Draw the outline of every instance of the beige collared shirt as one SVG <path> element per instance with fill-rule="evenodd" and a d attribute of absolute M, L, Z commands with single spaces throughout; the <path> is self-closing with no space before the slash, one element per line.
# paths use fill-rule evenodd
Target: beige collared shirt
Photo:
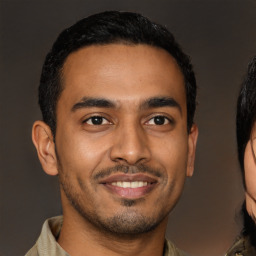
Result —
<path fill-rule="evenodd" d="M 69 254 L 57 243 L 56 238 L 59 236 L 62 225 L 63 219 L 62 215 L 57 217 L 54 217 L 47 220 L 45 222 L 43 225 L 41 233 L 36 243 L 29 251 L 25 256 L 69 256 Z M 167 240 L 166 239 L 165 244 L 164 252 L 163 256 L 186 256 L 186 254 L 176 248 L 174 244 Z"/>

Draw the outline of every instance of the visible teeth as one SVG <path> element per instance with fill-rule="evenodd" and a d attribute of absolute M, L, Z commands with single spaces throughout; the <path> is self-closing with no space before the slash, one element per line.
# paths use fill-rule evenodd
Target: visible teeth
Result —
<path fill-rule="evenodd" d="M 126 188 L 131 187 L 130 184 L 130 182 L 123 182 L 123 187 Z"/>
<path fill-rule="evenodd" d="M 137 188 L 147 186 L 148 184 L 147 182 L 139 181 L 134 181 L 130 182 L 124 181 L 119 181 L 115 182 L 112 182 L 111 185 L 124 188 Z"/>
<path fill-rule="evenodd" d="M 141 187 L 140 185 L 139 187 L 140 183 L 141 182 L 135 181 L 137 182 L 132 182 L 131 184 L 131 188 L 134 188 Z"/>

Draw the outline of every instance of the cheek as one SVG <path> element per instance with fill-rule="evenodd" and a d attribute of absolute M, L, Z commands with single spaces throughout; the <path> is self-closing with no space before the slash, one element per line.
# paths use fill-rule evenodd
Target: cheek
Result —
<path fill-rule="evenodd" d="M 58 135 L 61 140 L 56 139 L 56 142 L 58 154 L 63 167 L 68 170 L 72 170 L 72 172 L 82 172 L 86 171 L 87 175 L 88 174 L 92 173 L 94 169 L 98 167 L 105 158 L 108 150 L 108 145 L 107 141 L 103 140 L 98 140 L 90 136 L 85 136 L 84 132 L 74 133 L 70 133 L 66 132 Z"/>
<path fill-rule="evenodd" d="M 186 137 L 183 133 L 182 136 L 175 136 L 177 135 L 170 136 L 160 141 L 152 143 L 152 144 L 157 145 L 157 147 L 153 147 L 153 151 L 152 154 L 155 160 L 161 164 L 167 171 L 169 176 L 170 175 L 177 175 L 175 176 L 181 175 L 183 176 L 186 170 L 188 149 Z"/>
<path fill-rule="evenodd" d="M 255 199 L 256 201 L 256 165 L 251 149 L 250 143 L 248 143 L 245 150 L 244 164 L 245 176 L 246 189 L 249 195 Z"/>

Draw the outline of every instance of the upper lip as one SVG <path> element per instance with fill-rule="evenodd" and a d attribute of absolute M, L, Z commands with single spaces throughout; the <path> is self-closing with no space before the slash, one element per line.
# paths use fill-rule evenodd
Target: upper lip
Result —
<path fill-rule="evenodd" d="M 156 183 L 157 181 L 157 179 L 147 175 L 143 174 L 115 174 L 101 180 L 100 181 L 99 183 L 101 184 L 117 182 L 118 181 L 124 181 L 128 182 L 137 181 L 141 181 L 151 183 Z"/>

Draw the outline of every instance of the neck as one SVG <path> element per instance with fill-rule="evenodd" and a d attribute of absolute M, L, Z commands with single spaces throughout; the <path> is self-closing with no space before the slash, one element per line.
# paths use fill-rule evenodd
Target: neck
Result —
<path fill-rule="evenodd" d="M 62 248 L 72 256 L 86 256 L 92 255 L 99 256 L 108 255 L 119 256 L 117 255 L 128 256 L 134 255 L 141 256 L 162 256 L 164 247 L 165 231 L 167 223 L 167 217 L 152 231 L 143 234 L 135 235 L 122 235 L 122 236 L 108 232 L 104 232 L 90 223 L 81 216 L 73 209 L 72 212 L 64 212 L 64 217 L 62 229 L 58 241 Z"/>

